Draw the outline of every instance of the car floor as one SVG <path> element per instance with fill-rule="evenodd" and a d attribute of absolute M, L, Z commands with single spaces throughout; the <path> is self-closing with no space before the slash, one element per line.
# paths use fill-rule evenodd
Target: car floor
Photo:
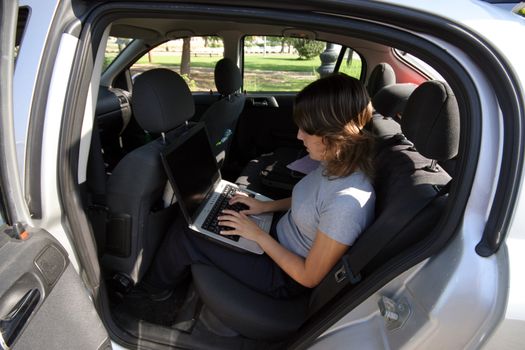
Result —
<path fill-rule="evenodd" d="M 169 327 L 173 326 L 177 321 L 178 316 L 186 304 L 186 295 L 188 291 L 188 284 L 187 282 L 182 286 L 174 290 L 173 294 L 165 300 L 161 301 L 152 301 L 148 296 L 141 292 L 138 293 L 133 291 L 127 294 L 113 295 L 114 306 L 113 310 L 115 314 L 127 314 L 131 317 L 159 325 Z"/>
<path fill-rule="evenodd" d="M 270 342 L 247 339 L 227 327 L 219 320 L 203 305 L 194 289 L 190 277 L 176 289 L 170 297 L 162 301 L 153 301 L 143 292 L 133 290 L 127 293 L 118 292 L 112 284 L 108 282 L 111 305 L 111 312 L 114 319 L 120 327 L 138 338 L 139 343 L 149 341 L 183 347 L 188 345 L 192 348 L 213 349 L 263 349 L 267 350 L 284 348 L 282 342 Z"/>

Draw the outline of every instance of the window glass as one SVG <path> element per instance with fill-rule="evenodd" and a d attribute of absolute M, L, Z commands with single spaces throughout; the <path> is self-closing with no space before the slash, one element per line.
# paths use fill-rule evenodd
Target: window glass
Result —
<path fill-rule="evenodd" d="M 512 8 L 512 12 L 515 13 L 520 16 L 525 17 L 525 3 L 521 2 L 520 2 Z"/>
<path fill-rule="evenodd" d="M 350 48 L 347 48 L 339 69 L 339 71 L 355 78 L 360 79 L 362 74 L 363 67 L 361 58 L 359 54 Z"/>
<path fill-rule="evenodd" d="M 114 60 L 133 40 L 129 38 L 123 38 L 110 36 L 107 43 L 105 52 L 105 56 L 102 70 L 104 71 Z"/>
<path fill-rule="evenodd" d="M 224 57 L 224 46 L 221 38 L 214 36 L 209 36 L 205 37 L 195 37 L 173 40 L 167 42 L 158 46 L 147 53 L 142 57 L 130 68 L 132 77 L 136 76 L 144 71 L 156 68 L 164 68 L 171 69 L 180 74 L 186 81 L 191 91 L 195 92 L 202 91 L 215 91 L 214 72 L 215 64 Z"/>
<path fill-rule="evenodd" d="M 276 92 L 282 91 L 293 92 L 299 91 L 307 85 L 322 76 L 332 73 L 342 48 L 340 45 L 320 41 L 298 38 L 293 38 L 278 36 L 245 36 L 244 41 L 244 74 L 243 78 L 244 88 L 247 92 L 257 92 L 261 91 Z M 353 50 L 347 63 L 341 66 L 346 73 L 359 78 L 361 73 L 361 61 L 358 54 L 353 55 Z"/>
<path fill-rule="evenodd" d="M 425 62 L 414 56 L 404 51 L 396 49 L 393 49 L 394 52 L 399 59 L 409 65 L 415 68 L 431 79 L 444 80 L 440 73 L 439 73 L 432 67 Z"/>

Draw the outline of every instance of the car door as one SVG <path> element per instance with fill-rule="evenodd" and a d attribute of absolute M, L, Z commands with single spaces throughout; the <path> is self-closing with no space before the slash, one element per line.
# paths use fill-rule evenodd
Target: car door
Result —
<path fill-rule="evenodd" d="M 22 194 L 18 173 L 19 155 L 15 147 L 12 92 L 14 63 L 14 58 L 20 35 L 15 35 L 18 26 L 22 28 L 30 13 L 30 8 L 18 8 L 17 1 L 1 0 L 2 5 L 0 28 L 2 32 L 0 74 L 0 134 L 0 226 L 0 349 L 104 349 L 112 348 L 107 332 L 80 277 L 61 244 L 46 231 L 26 224 L 28 215 L 27 206 Z"/>

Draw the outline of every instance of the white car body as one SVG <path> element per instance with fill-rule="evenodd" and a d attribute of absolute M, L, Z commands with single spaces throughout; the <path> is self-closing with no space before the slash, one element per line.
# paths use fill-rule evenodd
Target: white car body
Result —
<path fill-rule="evenodd" d="M 525 347 L 525 276 L 519 269 L 525 265 L 525 194 L 521 189 L 523 181 L 523 163 L 516 171 L 520 174 L 514 190 L 516 200 L 508 206 L 507 215 L 513 218 L 500 234 L 507 237 L 499 249 L 488 257 L 482 257 L 476 251 L 492 210 L 502 170 L 510 164 L 503 164 L 506 113 L 501 110 L 497 94 L 481 63 L 466 53 L 465 48 L 428 33 L 411 33 L 434 44 L 455 59 L 469 77 L 478 94 L 481 114 L 480 141 L 475 174 L 460 226 L 452 241 L 439 253 L 422 261 L 390 281 L 335 323 L 307 342 L 293 344 L 314 349 L 341 349 L 353 346 L 363 349 L 517 349 Z M 71 194 L 62 193 L 59 183 L 58 167 L 62 148 L 60 131 L 64 123 L 69 84 L 80 38 L 65 32 L 58 35 L 50 29 L 60 1 L 20 0 L 19 6 L 31 7 L 31 14 L 17 60 L 12 84 L 13 118 L 11 126 L 2 121 L 2 136 L 9 145 L 1 154 L 10 170 L 2 174 L 9 188 L 8 200 L 12 219 L 29 227 L 47 230 L 64 248 L 76 272 L 89 284 L 91 267 L 86 267 L 80 255 L 90 255 L 92 251 L 82 252 L 72 238 L 70 218 L 65 212 L 63 197 Z M 514 83 L 521 108 L 520 117 L 524 118 L 525 70 L 525 49 L 522 44 L 525 33 L 525 19 L 491 4 L 479 1 L 435 1 L 427 2 L 404 0 L 383 2 L 393 6 L 418 12 L 430 17 L 438 16 L 464 28 L 467 37 L 493 47 L 507 66 L 510 78 Z M 92 75 L 90 88 L 87 94 L 82 125 L 77 181 L 81 185 L 85 180 L 88 154 L 101 69 L 99 63 Z M 33 176 L 27 169 L 28 154 L 34 146 L 40 148 L 42 157 L 40 162 L 41 218 L 34 218 L 27 203 L 27 181 Z M 401 328 L 390 331 L 378 307 L 378 301 L 384 296 L 409 305 L 410 313 Z M 38 106 L 43 136 L 37 145 L 31 137 L 29 126 Z M 44 78 L 49 80 L 48 96 L 43 103 L 35 88 Z M 43 60 L 50 39 L 58 46 L 52 60 Z M 112 348 L 133 347 L 115 339 Z M 102 44 L 98 49 L 96 60 L 100 63 L 104 57 Z M 517 130 L 515 137 L 520 143 L 525 138 Z M 91 301 L 94 297 L 92 287 L 86 287 Z M 106 317 L 99 308 L 98 314 Z M 44 68 L 50 72 L 42 74 Z"/>

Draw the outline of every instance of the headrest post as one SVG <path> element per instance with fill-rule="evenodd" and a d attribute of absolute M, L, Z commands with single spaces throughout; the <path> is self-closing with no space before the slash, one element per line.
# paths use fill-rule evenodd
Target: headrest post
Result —
<path fill-rule="evenodd" d="M 165 144 L 166 144 L 166 136 L 164 132 L 162 132 L 161 135 L 162 139 L 162 143 Z"/>
<path fill-rule="evenodd" d="M 431 163 L 423 169 L 427 171 L 436 173 L 440 171 L 439 170 L 437 166 L 438 163 L 437 160 L 431 160 Z"/>

